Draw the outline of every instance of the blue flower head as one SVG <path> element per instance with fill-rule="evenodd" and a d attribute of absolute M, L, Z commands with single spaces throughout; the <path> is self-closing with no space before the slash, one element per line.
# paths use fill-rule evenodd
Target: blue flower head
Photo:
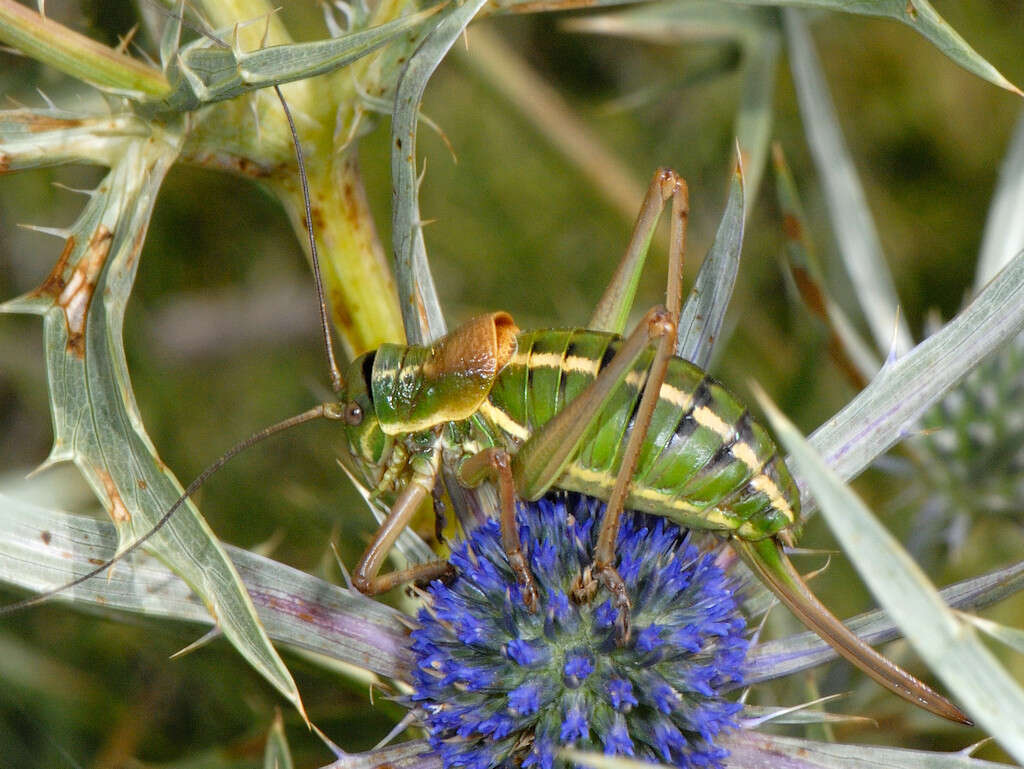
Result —
<path fill-rule="evenodd" d="M 740 683 L 746 651 L 745 622 L 738 609 L 732 581 L 715 565 L 713 555 L 700 552 L 678 527 L 661 518 L 625 514 L 618 541 L 619 569 L 633 602 L 631 639 L 624 645 L 617 644 L 617 611 L 602 587 L 590 601 L 577 602 L 573 587 L 592 560 L 603 504 L 585 497 L 564 494 L 519 508 L 520 535 L 541 597 L 537 613 L 527 611 L 501 545 L 498 523 L 492 521 L 477 529 L 451 556 L 458 574 L 448 586 L 437 580 L 429 588 L 430 603 L 418 615 L 420 627 L 412 633 L 417 663 L 412 704 L 421 709 L 431 744 L 447 768 L 491 769 L 519 767 L 551 769 L 565 765 L 556 755 L 562 745 L 656 761 L 683 767 L 719 767 L 727 752 L 714 744 L 718 735 L 734 726 L 739 706 L 719 693 Z"/>

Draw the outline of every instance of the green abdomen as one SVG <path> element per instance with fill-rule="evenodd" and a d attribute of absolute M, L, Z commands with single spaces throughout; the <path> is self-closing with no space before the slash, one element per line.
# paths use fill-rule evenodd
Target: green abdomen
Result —
<path fill-rule="evenodd" d="M 672 358 L 639 460 L 626 507 L 662 516 L 690 528 L 723 530 L 750 541 L 765 538 L 792 526 L 798 519 L 800 495 L 771 438 L 732 394 L 697 367 L 680 358 Z M 620 337 L 608 333 L 575 329 L 520 333 L 517 354 L 498 376 L 483 412 L 510 440 L 522 442 L 583 390 L 617 351 Z M 607 499 L 614 484 L 654 351 L 641 358 L 604 410 L 556 486 Z"/>

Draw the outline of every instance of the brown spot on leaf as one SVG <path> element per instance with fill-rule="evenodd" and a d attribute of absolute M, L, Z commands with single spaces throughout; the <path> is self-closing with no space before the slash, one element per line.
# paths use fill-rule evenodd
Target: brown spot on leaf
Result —
<path fill-rule="evenodd" d="M 15 118 L 31 132 L 35 133 L 54 130 L 58 130 L 74 128 L 83 125 L 83 121 L 78 119 L 65 119 L 53 117 L 25 111 L 17 114 Z"/>
<path fill-rule="evenodd" d="M 906 12 L 912 21 L 916 21 L 918 15 L 916 7 L 914 5 L 913 0 L 908 0 L 906 7 Z"/>
<path fill-rule="evenodd" d="M 234 173 L 247 178 L 260 179 L 271 177 L 282 172 L 286 166 L 280 165 L 262 164 L 248 157 L 236 155 L 224 152 L 197 152 L 193 153 L 187 153 L 183 156 L 189 163 L 200 166 Z"/>
<path fill-rule="evenodd" d="M 818 285 L 803 267 L 793 267 L 793 276 L 801 296 L 812 312 L 817 316 L 821 318 L 827 318 L 824 299 L 820 289 Z"/>
<path fill-rule="evenodd" d="M 799 219 L 795 216 L 788 213 L 783 216 L 782 225 L 785 236 L 790 240 L 799 241 L 802 237 L 802 228 Z"/>
<path fill-rule="evenodd" d="M 510 7 L 500 2 L 493 2 L 489 4 L 505 12 L 520 13 L 529 13 L 558 11 L 587 8 L 597 4 L 597 0 L 563 0 L 552 2 L 548 0 L 540 0 L 536 2 L 529 2 L 517 4 Z"/>
<path fill-rule="evenodd" d="M 100 225 L 94 233 L 85 252 L 57 297 L 57 303 L 64 311 L 68 332 L 68 352 L 83 358 L 85 350 L 85 328 L 88 311 L 100 273 L 108 255 L 114 234 L 104 225 Z"/>
<path fill-rule="evenodd" d="M 326 223 L 325 220 L 322 207 L 320 205 L 312 204 L 310 209 L 311 211 L 313 221 L 313 225 L 316 231 L 322 232 L 325 228 Z"/>
<path fill-rule="evenodd" d="M 271 175 L 271 170 L 247 157 L 240 157 L 235 158 L 234 170 L 240 175 L 252 178 L 262 178 Z"/>
<path fill-rule="evenodd" d="M 148 486 L 148 485 L 144 479 L 139 479 L 137 483 L 139 489 L 142 490 L 146 490 Z"/>
<path fill-rule="evenodd" d="M 353 320 L 346 303 L 345 298 L 340 289 L 336 288 L 330 292 L 330 306 L 335 326 L 344 336 L 349 336 L 354 330 Z"/>
<path fill-rule="evenodd" d="M 74 236 L 70 236 L 66 241 L 64 248 L 56 264 L 42 284 L 32 293 L 38 296 L 46 294 L 51 294 L 54 298 L 58 297 L 65 287 L 65 280 L 63 276 L 68 261 L 77 241 Z"/>
<path fill-rule="evenodd" d="M 116 523 L 123 523 L 131 520 L 131 515 L 126 507 L 118 490 L 111 476 L 105 470 L 99 470 L 98 475 L 100 480 L 103 485 L 109 503 L 108 512 L 112 520 Z"/>
<path fill-rule="evenodd" d="M 87 560 L 91 565 L 98 566 L 103 565 L 107 562 L 105 560 L 100 558 L 91 557 Z"/>
<path fill-rule="evenodd" d="M 0 175 L 8 172 L 10 168 L 10 157 L 8 154 L 0 152 Z"/>
<path fill-rule="evenodd" d="M 52 540 L 52 536 L 51 532 L 44 530 L 41 534 L 41 538 L 44 544 L 49 545 Z"/>

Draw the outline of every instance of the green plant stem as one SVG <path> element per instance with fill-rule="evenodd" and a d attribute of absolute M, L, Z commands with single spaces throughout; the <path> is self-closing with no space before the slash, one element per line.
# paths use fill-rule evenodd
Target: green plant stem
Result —
<path fill-rule="evenodd" d="M 348 130 L 359 117 L 357 82 L 368 86 L 376 82 L 375 56 L 370 56 L 326 77 L 330 87 L 311 88 L 306 80 L 289 84 L 282 89 L 296 119 L 308 169 L 313 225 L 331 317 L 349 357 L 388 342 L 405 341 L 395 283 L 366 200 L 358 167 L 356 143 L 339 150 L 338 144 L 348 136 Z M 231 167 L 230 156 L 237 156 L 239 170 L 249 161 L 271 172 L 267 182 L 284 205 L 302 246 L 308 251 L 308 237 L 302 196 L 289 131 L 282 109 L 271 92 L 253 93 L 260 131 L 254 144 L 239 141 L 229 128 L 250 119 L 250 106 L 239 102 L 224 106 L 230 112 L 213 113 L 196 132 L 195 157 L 202 164 L 213 162 Z M 265 0 L 202 0 L 203 12 L 222 36 L 228 28 L 242 50 L 250 51 L 264 45 L 278 45 L 293 42 L 280 17 Z M 408 0 L 384 0 L 367 23 L 367 28 L 398 18 L 406 8 Z M 230 147 L 227 154 L 210 151 Z"/>
<path fill-rule="evenodd" d="M 388 342 L 401 342 L 405 339 L 394 280 L 367 202 L 354 149 L 340 154 L 330 154 L 328 164 L 310 162 L 309 179 L 314 232 L 321 257 L 321 268 L 333 322 L 350 357 Z M 297 233 L 301 233 L 303 245 L 307 245 L 301 190 L 297 178 L 292 175 L 275 180 L 273 186 L 286 208 Z"/>
<path fill-rule="evenodd" d="M 131 96 L 164 97 L 171 91 L 170 86 L 160 71 L 99 43 L 35 12 L 14 0 L 0 0 L 0 41 L 26 54 L 63 72 L 104 90 L 113 91 Z"/>

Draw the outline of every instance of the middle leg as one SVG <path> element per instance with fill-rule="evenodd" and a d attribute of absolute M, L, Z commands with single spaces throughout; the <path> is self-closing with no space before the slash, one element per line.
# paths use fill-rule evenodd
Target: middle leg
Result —
<path fill-rule="evenodd" d="M 671 328 L 661 337 L 645 383 L 631 433 L 627 442 L 614 486 L 610 495 L 602 521 L 595 550 L 593 573 L 612 595 L 619 613 L 618 622 L 621 643 L 628 641 L 630 633 L 629 615 L 631 607 L 627 589 L 615 566 L 615 546 L 625 504 L 642 447 L 645 440 L 676 343 L 677 325 L 681 307 L 681 281 L 689 207 L 688 192 L 685 182 L 677 176 L 673 196 L 668 276 L 666 291 L 666 308 L 672 321 Z"/>
<path fill-rule="evenodd" d="M 512 460 L 507 450 L 493 446 L 465 459 L 458 468 L 456 478 L 463 486 L 474 487 L 485 479 L 496 480 L 498 484 L 500 507 L 500 523 L 502 544 L 521 589 L 524 604 L 530 612 L 536 612 L 538 601 L 538 592 L 522 548 L 515 516 L 515 489 L 512 471 Z"/>

